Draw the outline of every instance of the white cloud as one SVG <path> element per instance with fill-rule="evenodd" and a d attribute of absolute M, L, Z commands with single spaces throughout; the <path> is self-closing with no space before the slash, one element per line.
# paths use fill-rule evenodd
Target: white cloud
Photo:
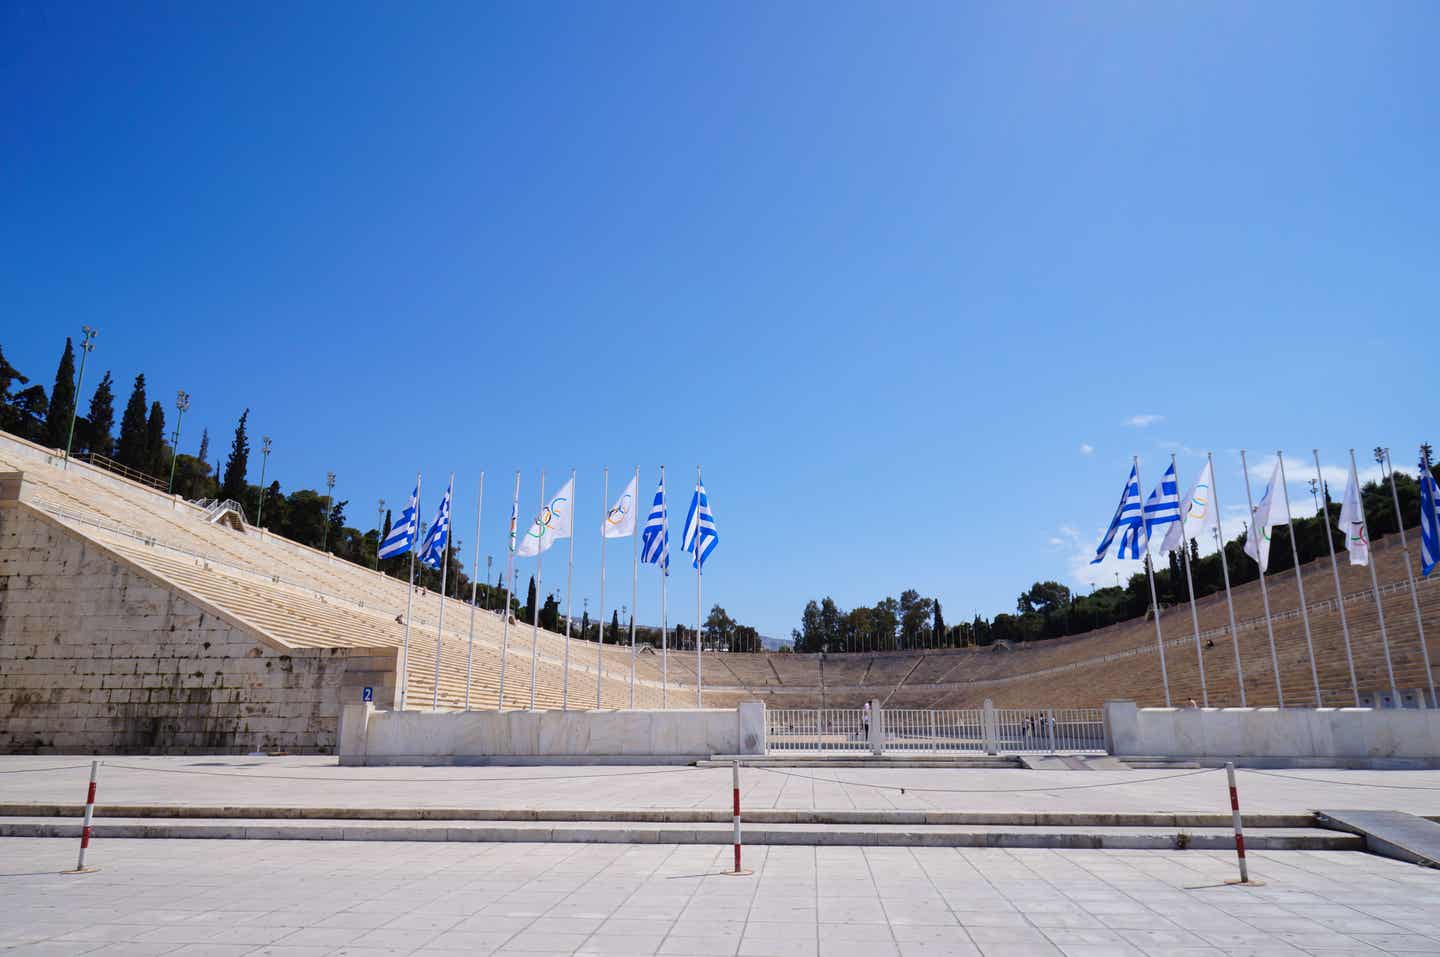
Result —
<path fill-rule="evenodd" d="M 1157 414 L 1137 414 L 1126 420 L 1124 424 L 1131 427 L 1140 428 L 1144 428 L 1148 426 L 1164 420 L 1164 416 Z"/>
<path fill-rule="evenodd" d="M 1087 456 L 1092 455 L 1095 450 L 1091 444 L 1082 442 L 1079 447 L 1080 454 Z"/>

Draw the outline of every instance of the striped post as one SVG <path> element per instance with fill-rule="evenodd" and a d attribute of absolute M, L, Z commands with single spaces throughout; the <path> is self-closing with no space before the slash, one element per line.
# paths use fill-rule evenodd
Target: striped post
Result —
<path fill-rule="evenodd" d="M 76 868 L 68 873 L 79 874 L 93 872 L 97 868 L 87 868 L 85 862 L 92 831 L 92 825 L 97 786 L 99 760 L 92 761 L 83 821 L 81 841 Z"/>
<path fill-rule="evenodd" d="M 742 859 L 742 842 L 739 776 L 739 758 L 734 760 L 732 773 L 733 795 L 733 824 L 734 874 L 743 874 L 741 863 Z"/>
<path fill-rule="evenodd" d="M 1227 762 L 1226 767 L 1237 858 L 1240 877 L 1239 883 L 1244 884 L 1250 883 L 1245 853 L 1242 819 L 1238 799 L 1234 762 Z"/>

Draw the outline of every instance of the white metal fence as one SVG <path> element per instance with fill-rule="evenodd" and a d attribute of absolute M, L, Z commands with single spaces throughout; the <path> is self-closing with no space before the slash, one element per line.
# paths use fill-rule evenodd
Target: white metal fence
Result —
<path fill-rule="evenodd" d="M 871 720 L 877 722 L 873 735 L 861 709 L 766 709 L 768 749 L 773 752 L 870 752 L 877 747 L 884 752 L 963 753 L 1015 753 L 1104 752 L 1103 720 L 1101 709 L 984 709 L 884 709 L 873 712 Z"/>

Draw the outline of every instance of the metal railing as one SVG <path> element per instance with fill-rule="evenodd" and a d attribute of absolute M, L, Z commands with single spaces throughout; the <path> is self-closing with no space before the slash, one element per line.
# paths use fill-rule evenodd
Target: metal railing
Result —
<path fill-rule="evenodd" d="M 87 457 L 89 464 L 120 476 L 126 479 L 163 492 L 168 490 L 166 481 L 120 463 L 106 456 L 92 452 Z"/>
<path fill-rule="evenodd" d="M 965 752 L 983 753 L 984 747 L 982 709 L 884 709 L 882 721 L 884 750 L 890 751 Z"/>
<path fill-rule="evenodd" d="M 766 709 L 766 722 L 768 749 L 774 751 L 858 751 L 863 752 L 871 750 L 862 709 Z"/>
<path fill-rule="evenodd" d="M 1014 753 L 1029 752 L 1048 753 L 1065 752 L 1104 751 L 1104 729 L 1101 708 L 1068 708 L 1064 709 L 994 709 L 994 743 L 996 751 Z"/>

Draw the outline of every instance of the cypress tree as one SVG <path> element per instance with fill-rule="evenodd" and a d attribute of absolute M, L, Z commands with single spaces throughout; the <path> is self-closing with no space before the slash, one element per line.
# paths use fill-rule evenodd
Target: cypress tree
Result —
<path fill-rule="evenodd" d="M 197 456 L 202 472 L 206 471 L 208 459 L 208 427 L 202 430 L 202 436 Z"/>
<path fill-rule="evenodd" d="M 165 450 L 166 446 L 164 436 L 165 422 L 164 411 L 159 401 L 151 403 L 146 425 L 145 440 L 145 470 L 156 477 L 166 472 Z"/>
<path fill-rule="evenodd" d="M 618 608 L 612 611 L 612 621 L 610 627 L 610 632 L 612 636 L 611 643 L 620 643 L 619 631 Z"/>
<path fill-rule="evenodd" d="M 92 396 L 87 417 L 87 428 L 85 438 L 85 444 L 88 451 L 108 457 L 112 456 L 114 451 L 114 440 L 112 434 L 114 422 L 112 378 L 110 372 L 107 370 Z"/>
<path fill-rule="evenodd" d="M 76 407 L 74 354 L 71 337 L 66 337 L 64 349 L 57 370 L 45 422 L 45 444 L 55 448 L 64 448 L 69 436 L 70 422 Z"/>
<path fill-rule="evenodd" d="M 147 406 L 145 390 L 145 377 L 143 373 L 136 376 L 132 392 L 122 417 L 117 448 L 116 458 L 119 463 L 132 468 L 143 469 L 145 464 L 146 446 L 146 414 Z"/>
<path fill-rule="evenodd" d="M 946 634 L 946 625 L 944 619 L 940 601 L 938 598 L 934 600 L 933 613 L 933 625 L 937 646 L 943 645 Z"/>
<path fill-rule="evenodd" d="M 245 495 L 249 448 L 246 428 L 249 411 L 246 407 L 237 424 L 230 454 L 225 467 L 219 498 L 241 501 Z"/>
<path fill-rule="evenodd" d="M 531 575 L 527 592 L 527 602 L 524 610 L 526 619 L 532 619 L 537 605 L 537 596 L 535 578 Z"/>

